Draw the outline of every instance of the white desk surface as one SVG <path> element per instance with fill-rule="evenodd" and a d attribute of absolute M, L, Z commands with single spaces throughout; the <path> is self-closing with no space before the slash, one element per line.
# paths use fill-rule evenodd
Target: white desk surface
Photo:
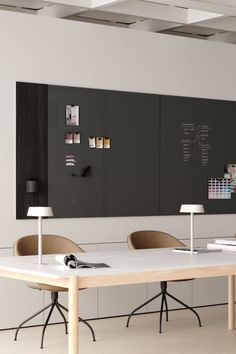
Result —
<path fill-rule="evenodd" d="M 190 270 L 198 269 L 211 268 L 211 267 L 220 269 L 229 266 L 235 268 L 236 275 L 236 252 L 230 251 L 226 251 L 215 253 L 206 253 L 194 255 L 179 253 L 173 253 L 171 249 L 150 249 L 146 250 L 134 250 L 98 252 L 89 252 L 76 254 L 77 258 L 83 261 L 92 262 L 104 262 L 112 268 L 88 269 L 70 269 L 64 265 L 60 265 L 55 259 L 55 255 L 43 255 L 43 261 L 47 264 L 37 265 L 37 256 L 5 257 L 0 257 L 0 271 L 14 272 L 31 275 L 40 276 L 47 278 L 60 279 L 72 276 L 85 277 L 101 276 L 147 272 L 157 272 L 181 270 Z"/>
<path fill-rule="evenodd" d="M 230 251 L 225 251 L 217 253 L 206 253 L 194 255 L 179 253 L 173 253 L 172 249 L 151 249 L 147 250 L 131 250 L 111 252 L 98 252 L 80 253 L 75 255 L 82 261 L 95 262 L 103 262 L 108 264 L 111 268 L 89 269 L 70 269 L 64 265 L 56 264 L 55 255 L 43 255 L 43 261 L 48 264 L 37 265 L 37 256 L 5 257 L 0 257 L 0 276 L 17 279 L 30 281 L 34 281 L 68 288 L 69 322 L 68 354 L 79 354 L 78 319 L 79 314 L 78 307 L 78 288 L 95 287 L 151 282 L 167 280 L 174 280 L 218 276 L 228 276 L 228 329 L 234 329 L 234 276 L 236 273 L 236 252 Z"/>

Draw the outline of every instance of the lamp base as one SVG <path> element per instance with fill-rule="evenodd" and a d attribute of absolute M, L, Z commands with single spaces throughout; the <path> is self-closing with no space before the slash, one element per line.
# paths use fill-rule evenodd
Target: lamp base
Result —
<path fill-rule="evenodd" d="M 183 253 L 192 254 L 191 249 L 187 247 L 175 247 L 177 248 L 173 248 L 173 252 L 179 253 Z M 195 248 L 193 251 L 193 254 L 197 254 L 198 252 L 197 248 L 196 250 Z"/>
<path fill-rule="evenodd" d="M 183 253 L 192 254 L 207 253 L 211 253 L 215 251 L 217 252 L 219 251 L 223 251 L 220 249 L 209 249 L 201 247 L 197 247 L 193 249 L 193 253 L 192 253 L 190 248 L 186 247 L 176 247 L 175 249 L 174 247 L 172 251 L 176 253 Z"/>

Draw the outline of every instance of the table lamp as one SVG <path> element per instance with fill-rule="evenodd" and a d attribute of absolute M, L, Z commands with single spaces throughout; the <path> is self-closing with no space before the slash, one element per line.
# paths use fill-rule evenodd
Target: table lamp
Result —
<path fill-rule="evenodd" d="M 50 207 L 29 207 L 28 209 L 27 216 L 39 217 L 38 218 L 38 264 L 42 264 L 42 217 L 49 217 L 53 216 L 52 208 Z"/>
<path fill-rule="evenodd" d="M 204 208 L 202 204 L 182 204 L 180 209 L 180 213 L 190 213 L 190 249 L 189 253 L 193 254 L 194 249 L 193 248 L 193 240 L 194 224 L 193 215 L 196 213 L 204 213 Z"/>

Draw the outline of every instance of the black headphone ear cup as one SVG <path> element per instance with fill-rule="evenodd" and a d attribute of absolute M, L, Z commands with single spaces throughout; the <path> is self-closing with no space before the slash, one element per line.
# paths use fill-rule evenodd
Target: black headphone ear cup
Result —
<path fill-rule="evenodd" d="M 77 261 L 76 257 L 72 254 L 69 254 L 64 257 L 64 261 L 65 265 L 68 265 L 69 267 L 69 262 L 71 261 L 76 262 Z"/>
<path fill-rule="evenodd" d="M 75 269 L 77 264 L 76 261 L 72 260 L 69 260 L 67 264 L 68 267 L 74 269 Z"/>
<path fill-rule="evenodd" d="M 77 259 L 75 255 L 71 254 L 70 255 L 70 260 L 76 262 L 77 262 Z"/>

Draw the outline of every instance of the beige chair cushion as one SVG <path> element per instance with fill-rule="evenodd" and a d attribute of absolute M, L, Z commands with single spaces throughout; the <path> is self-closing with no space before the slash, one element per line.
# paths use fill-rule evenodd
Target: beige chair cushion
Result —
<path fill-rule="evenodd" d="M 130 249 L 141 249 L 162 248 L 185 247 L 185 244 L 180 241 L 173 236 L 165 232 L 160 231 L 146 230 L 140 230 L 142 231 L 137 231 L 130 234 L 127 239 L 128 245 Z M 188 279 L 186 280 L 174 280 L 174 282 L 183 281 L 187 281 L 192 280 L 194 279 Z"/>
<path fill-rule="evenodd" d="M 138 231 L 131 233 L 128 237 L 128 245 L 130 249 L 141 249 L 160 248 L 181 247 L 185 246 L 183 243 L 171 235 L 165 232 L 159 231 L 144 230 L 142 231 Z"/>

